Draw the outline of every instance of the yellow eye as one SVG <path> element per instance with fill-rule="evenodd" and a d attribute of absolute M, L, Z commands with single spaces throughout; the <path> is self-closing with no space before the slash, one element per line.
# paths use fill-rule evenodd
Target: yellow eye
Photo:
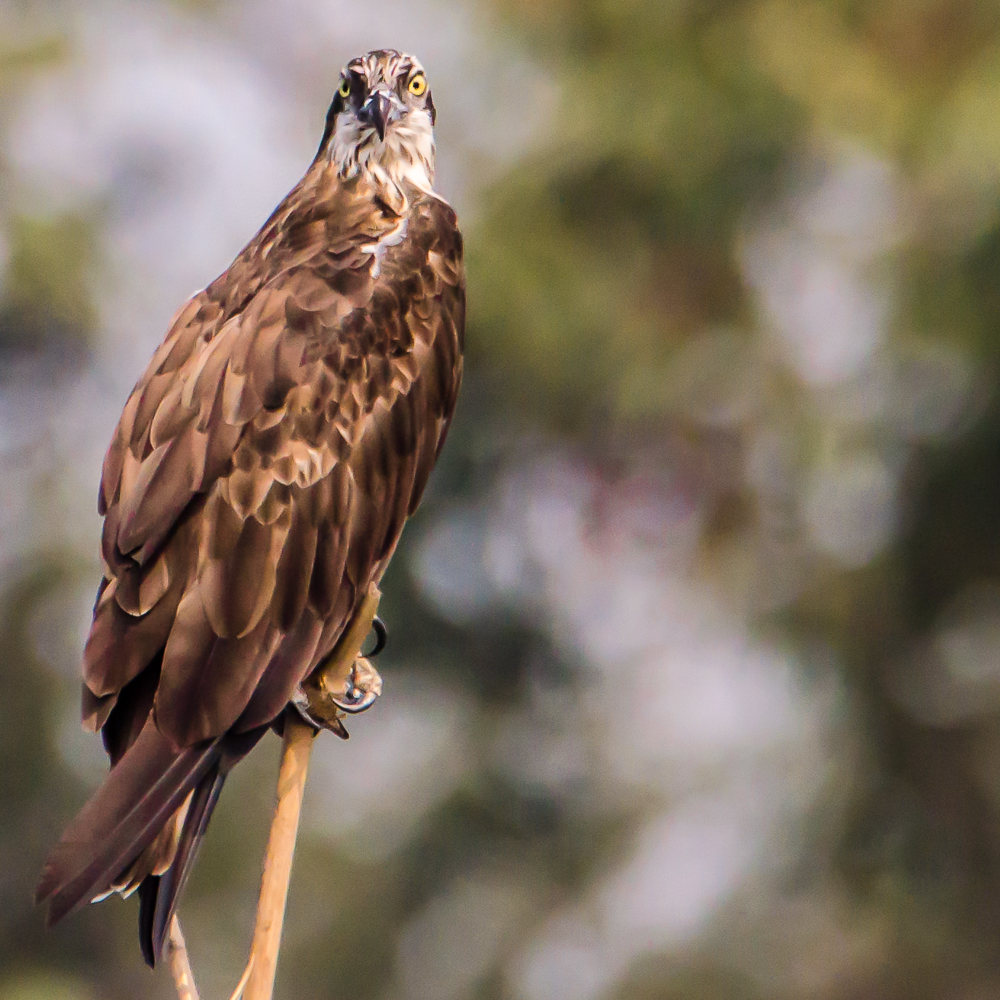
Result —
<path fill-rule="evenodd" d="M 351 82 L 349 77 L 345 77 L 341 80 L 338 93 L 341 98 L 346 99 L 350 96 L 351 88 Z"/>
<path fill-rule="evenodd" d="M 427 91 L 427 84 L 426 79 L 423 74 L 416 74 L 410 81 L 408 85 L 408 89 L 411 94 L 418 97 L 422 96 Z"/>

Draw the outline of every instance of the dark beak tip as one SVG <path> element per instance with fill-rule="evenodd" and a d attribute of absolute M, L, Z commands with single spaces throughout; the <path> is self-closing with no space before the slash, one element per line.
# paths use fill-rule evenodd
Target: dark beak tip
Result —
<path fill-rule="evenodd" d="M 377 131 L 380 141 L 384 140 L 388 118 L 391 111 L 391 102 L 388 95 L 380 93 L 372 95 L 362 108 L 365 122 L 373 126 Z"/>

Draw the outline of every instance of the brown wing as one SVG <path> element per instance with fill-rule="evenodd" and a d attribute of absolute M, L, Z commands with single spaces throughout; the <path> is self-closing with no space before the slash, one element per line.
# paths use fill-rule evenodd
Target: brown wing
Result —
<path fill-rule="evenodd" d="M 104 464 L 99 504 L 106 517 L 101 548 L 108 570 L 84 656 L 84 717 L 93 729 L 105 724 L 122 688 L 163 653 L 154 701 L 156 726 L 178 747 L 270 722 L 333 643 L 372 580 L 379 579 L 426 482 L 453 410 L 460 378 L 464 301 L 461 243 L 452 209 L 434 198 L 415 202 L 404 231 L 380 214 L 354 226 L 352 239 L 331 244 L 330 226 L 344 233 L 344 221 L 312 208 L 307 216 L 284 224 L 286 246 L 276 245 L 267 227 L 224 278 L 187 303 L 128 402 Z M 397 235 L 374 255 L 372 245 L 391 223 Z M 255 290 L 253 275 L 276 272 Z M 279 267 L 266 258 L 283 254 L 289 266 Z"/>

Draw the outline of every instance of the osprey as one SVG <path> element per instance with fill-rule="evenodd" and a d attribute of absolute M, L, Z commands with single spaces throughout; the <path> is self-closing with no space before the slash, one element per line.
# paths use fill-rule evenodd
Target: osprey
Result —
<path fill-rule="evenodd" d="M 171 915 L 227 773 L 301 695 L 302 686 L 334 647 L 387 567 L 407 517 L 414 512 L 447 432 L 461 380 L 465 301 L 462 240 L 453 208 L 433 191 L 435 106 L 422 68 L 415 57 L 384 49 L 350 61 L 342 74 L 317 155 L 306 173 L 225 273 L 183 306 L 127 402 L 103 465 L 99 495 L 104 571 L 82 659 L 84 727 L 101 734 L 112 765 L 106 780 L 66 830 L 44 867 L 36 898 L 49 903 L 49 924 L 104 894 L 140 890 L 140 945 L 150 966 L 159 959 Z"/>

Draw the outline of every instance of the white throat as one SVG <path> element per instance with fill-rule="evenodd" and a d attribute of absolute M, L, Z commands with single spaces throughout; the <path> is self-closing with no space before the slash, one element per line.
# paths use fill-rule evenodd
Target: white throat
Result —
<path fill-rule="evenodd" d="M 350 179 L 362 175 L 371 182 L 390 207 L 397 211 L 405 210 L 408 202 L 405 192 L 404 181 L 426 194 L 433 194 L 435 147 L 430 115 L 422 109 L 412 109 L 406 116 L 389 122 L 383 140 L 379 139 L 373 127 L 361 125 L 352 115 L 340 113 L 330 145 L 330 160 L 341 178 Z"/>

